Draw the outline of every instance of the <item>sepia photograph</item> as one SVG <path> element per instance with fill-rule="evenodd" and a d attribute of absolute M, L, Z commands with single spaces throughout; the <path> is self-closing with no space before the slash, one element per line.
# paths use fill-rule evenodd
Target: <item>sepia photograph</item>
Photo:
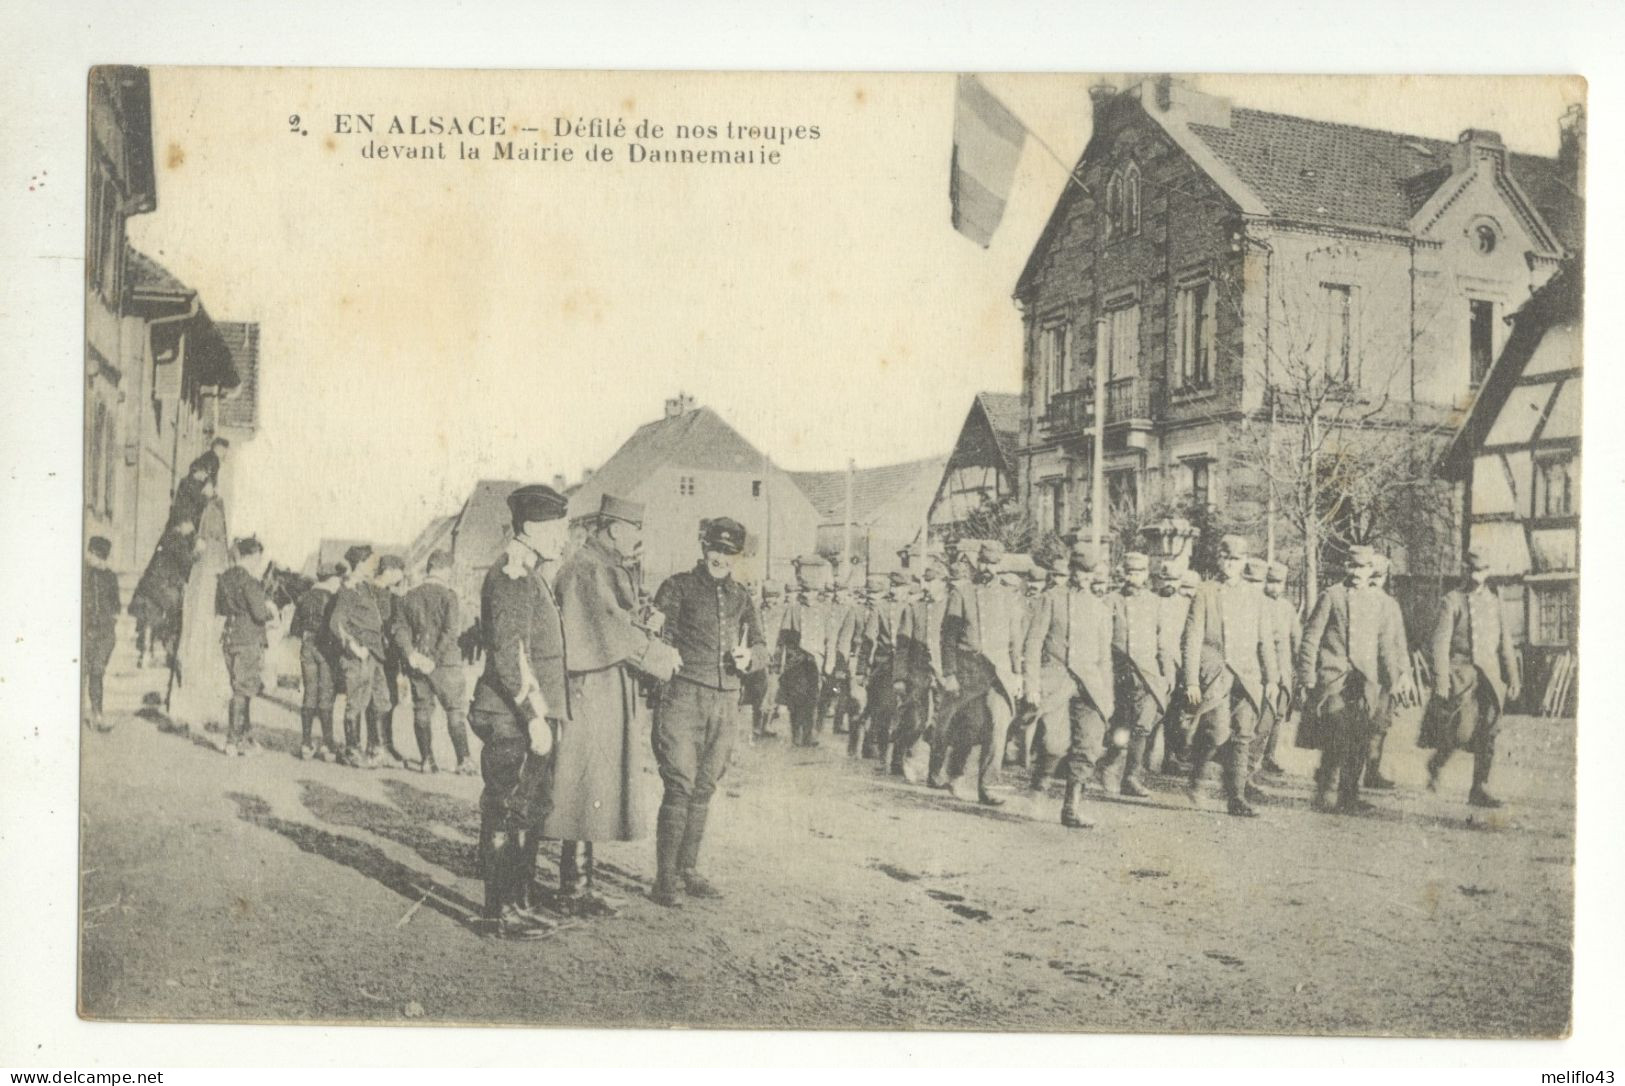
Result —
<path fill-rule="evenodd" d="M 1575 75 L 1277 75 L 1162 72 L 703 72 L 151 66 L 108 62 L 86 72 L 81 687 L 78 809 L 77 1014 L 86 1021 L 1563 1039 L 1573 1026 L 1587 81 Z"/>

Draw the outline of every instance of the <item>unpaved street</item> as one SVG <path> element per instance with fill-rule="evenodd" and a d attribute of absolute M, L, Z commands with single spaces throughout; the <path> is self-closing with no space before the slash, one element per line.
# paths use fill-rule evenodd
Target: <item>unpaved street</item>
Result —
<path fill-rule="evenodd" d="M 1401 724 L 1387 759 L 1402 788 L 1369 817 L 1342 819 L 1308 809 L 1308 761 L 1290 750 L 1292 779 L 1253 822 L 1221 815 L 1215 786 L 1204 810 L 1194 810 L 1162 779 L 1151 802 L 1091 796 L 1092 832 L 1063 830 L 1053 795 L 992 810 L 874 774 L 872 763 L 849 763 L 830 737 L 813 752 L 769 742 L 743 749 L 717 800 L 704 868 L 728 896 L 668 912 L 644 898 L 653 870 L 653 842 L 603 848 L 600 865 L 609 889 L 625 901 L 620 916 L 578 921 L 563 916 L 552 938 L 518 945 L 482 937 L 470 923 L 482 893 L 475 866 L 478 779 L 350 769 L 296 760 L 297 714 L 265 698 L 254 709 L 261 756 L 229 760 L 135 709 L 162 678 L 115 663 L 107 698 L 118 724 L 111 734 L 83 733 L 82 1013 L 113 1019 L 288 1020 L 872 1028 L 1556 1035 L 1567 1029 L 1572 968 L 1573 726 L 1520 718 L 1507 724 L 1494 786 L 1510 803 L 1488 820 L 1467 818 L 1468 757 L 1451 764 L 1439 796 L 1421 791 L 1422 759 Z"/>

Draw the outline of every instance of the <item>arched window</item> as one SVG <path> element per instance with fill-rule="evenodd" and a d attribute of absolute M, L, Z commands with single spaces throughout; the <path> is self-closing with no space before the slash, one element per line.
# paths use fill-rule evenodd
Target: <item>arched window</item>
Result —
<path fill-rule="evenodd" d="M 1130 163 L 1123 174 L 1122 193 L 1122 233 L 1132 235 L 1138 234 L 1140 229 L 1140 173 L 1136 164 Z"/>
<path fill-rule="evenodd" d="M 1106 199 L 1107 233 L 1109 237 L 1116 237 L 1122 232 L 1123 212 L 1123 176 L 1121 172 L 1114 172 L 1107 183 Z"/>

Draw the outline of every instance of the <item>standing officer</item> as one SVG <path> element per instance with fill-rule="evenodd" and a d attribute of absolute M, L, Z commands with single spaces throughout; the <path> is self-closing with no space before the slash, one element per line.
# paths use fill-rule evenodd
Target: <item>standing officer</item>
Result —
<path fill-rule="evenodd" d="M 384 649 L 372 690 L 373 699 L 369 714 L 369 749 L 382 752 L 382 759 L 389 765 L 400 767 L 407 763 L 393 740 L 394 712 L 400 701 L 399 684 L 400 674 L 405 661 L 390 634 L 396 624 L 397 613 L 405 581 L 405 564 L 400 555 L 382 555 L 378 560 L 376 575 L 368 585 L 378 609 L 385 637 Z M 373 741 L 375 731 L 378 738 L 376 746 Z"/>
<path fill-rule="evenodd" d="M 766 645 L 749 592 L 732 579 L 734 561 L 745 547 L 745 527 L 729 517 L 702 521 L 700 560 L 693 569 L 668 578 L 657 591 L 654 605 L 665 617 L 665 634 L 680 656 L 680 666 L 658 700 L 654 732 L 654 751 L 665 788 L 657 828 L 657 877 L 652 898 L 661 905 L 677 905 L 679 887 L 694 897 L 715 898 L 722 894 L 696 870 L 712 795 L 726 770 L 736 738 L 739 691 L 743 677 L 766 666 Z"/>
<path fill-rule="evenodd" d="M 1266 709 L 1253 747 L 1250 779 L 1260 771 L 1280 776 L 1284 771 L 1275 758 L 1281 726 L 1291 713 L 1294 697 L 1293 680 L 1297 673 L 1303 635 L 1303 624 L 1297 607 L 1286 595 L 1289 568 L 1282 562 L 1270 562 L 1267 568 L 1264 592 L 1268 599 L 1279 663 L 1277 671 L 1279 682 L 1275 696 L 1266 698 Z"/>
<path fill-rule="evenodd" d="M 1018 663 L 1024 649 L 1021 640 L 1024 623 L 1021 602 L 996 580 L 996 571 L 1004 556 L 1003 546 L 995 541 L 984 541 L 979 548 L 973 583 L 950 590 L 944 614 L 942 639 L 945 659 L 946 686 L 958 699 L 947 725 L 946 781 L 938 786 L 949 787 L 963 774 L 970 749 L 979 745 L 978 802 L 989 807 L 1004 803 L 990 792 L 1001 770 L 1009 724 L 1022 694 Z"/>
<path fill-rule="evenodd" d="M 1364 771 L 1364 787 L 1374 790 L 1392 790 L 1396 783 L 1382 774 L 1380 768 L 1386 737 L 1392 722 L 1396 705 L 1400 703 L 1415 704 L 1416 698 L 1415 684 L 1409 666 L 1401 666 L 1400 681 L 1390 697 L 1385 700 L 1380 713 L 1373 719 L 1370 749 Z M 1385 631 L 1401 664 L 1406 664 L 1410 658 L 1408 638 L 1405 631 L 1404 616 L 1398 602 L 1387 589 L 1392 562 L 1387 555 L 1375 554 L 1370 578 L 1372 587 L 1379 593 L 1386 614 Z"/>
<path fill-rule="evenodd" d="M 556 751 L 552 809 L 542 826 L 541 835 L 561 840 L 560 889 L 564 896 L 575 896 L 585 873 L 583 908 L 611 913 L 616 907 L 596 892 L 593 849 L 596 842 L 634 842 L 648 835 L 648 818 L 640 783 L 647 761 L 648 715 L 639 695 L 642 677 L 664 683 L 676 667 L 676 654 L 659 639 L 660 617 L 645 623 L 633 570 L 641 555 L 643 506 L 605 493 L 589 523 L 589 536 L 559 570 L 556 586 L 562 624 L 570 714 Z M 584 869 L 578 858 L 578 842 L 586 844 Z"/>
<path fill-rule="evenodd" d="M 478 856 L 485 887 L 484 917 L 498 938 L 531 939 L 548 933 L 534 897 L 535 866 L 541 824 L 550 807 L 554 730 L 570 716 L 564 674 L 564 640 L 556 600 L 544 574 L 544 565 L 558 560 L 567 538 L 566 499 L 550 487 L 537 484 L 518 488 L 507 496 L 513 533 L 504 553 L 489 569 L 482 583 L 479 638 L 485 657 L 484 671 L 476 683 L 470 715 L 470 727 L 482 741 L 481 764 L 484 786 L 480 800 L 481 824 Z"/>
<path fill-rule="evenodd" d="M 398 602 L 392 636 L 397 656 L 406 664 L 412 697 L 414 733 L 420 757 L 415 768 L 429 774 L 438 771 L 433 753 L 432 716 L 437 700 L 445 715 L 447 729 L 456 759 L 455 773 L 470 775 L 478 772 L 470 758 L 465 722 L 467 711 L 466 683 L 458 640 L 462 632 L 461 607 L 457 594 L 447 583 L 453 563 L 451 552 L 436 549 L 427 559 L 425 581 L 407 592 Z"/>
<path fill-rule="evenodd" d="M 1467 552 L 1465 584 L 1445 594 L 1430 645 L 1435 685 L 1435 704 L 1430 707 L 1418 745 L 1436 751 L 1427 762 L 1429 790 L 1436 790 L 1439 773 L 1457 748 L 1463 746 L 1474 755 L 1470 805 L 1493 809 L 1503 804 L 1486 790 L 1493 762 L 1496 740 L 1505 703 L 1518 699 L 1521 688 L 1520 661 L 1497 593 L 1488 584 L 1490 565 L 1486 553 L 1473 546 Z"/>
<path fill-rule="evenodd" d="M 1194 707 L 1196 721 L 1186 793 L 1194 804 L 1207 761 L 1218 752 L 1229 814 L 1252 818 L 1256 813 L 1243 795 L 1248 753 L 1265 691 L 1275 687 L 1277 659 L 1266 618 L 1262 591 L 1243 579 L 1248 550 L 1246 540 L 1230 534 L 1219 542 L 1220 578 L 1202 585 L 1193 598 L 1182 636 L 1182 675 L 1187 703 Z"/>
<path fill-rule="evenodd" d="M 1318 745 L 1323 754 L 1316 776 L 1315 806 L 1326 808 L 1335 784 L 1337 795 L 1336 811 L 1356 814 L 1371 807 L 1358 795 L 1369 749 L 1372 717 L 1383 709 L 1387 690 L 1400 674 L 1405 662 L 1392 656 L 1393 643 L 1386 633 L 1387 616 L 1380 594 L 1369 584 L 1374 553 L 1368 545 L 1350 546 L 1344 581 L 1324 590 L 1305 629 L 1300 656 L 1300 679 L 1306 688 L 1315 688 L 1313 714 L 1318 724 Z"/>
<path fill-rule="evenodd" d="M 1118 717 L 1110 745 L 1095 770 L 1094 779 L 1104 789 L 1107 769 L 1126 751 L 1119 792 L 1126 796 L 1143 798 L 1149 795 L 1140 778 L 1153 728 L 1168 707 L 1169 696 L 1177 681 L 1178 655 L 1168 655 L 1172 645 L 1163 632 L 1161 600 L 1146 589 L 1150 573 L 1149 559 L 1144 553 L 1132 552 L 1125 555 L 1122 564 L 1123 586 L 1110 599 L 1114 698 Z M 1127 732 L 1126 745 L 1117 740 L 1120 732 Z"/>
<path fill-rule="evenodd" d="M 267 644 L 266 628 L 276 616 L 262 583 L 269 560 L 258 539 L 249 537 L 238 541 L 235 547 L 237 561 L 217 578 L 215 604 L 216 614 L 223 617 L 222 646 L 232 691 L 229 703 L 225 751 L 228 756 L 246 754 L 252 751 L 250 712 L 251 699 L 261 691 L 264 655 Z"/>
<path fill-rule="evenodd" d="M 112 544 L 105 537 L 95 536 L 88 541 L 82 580 L 83 655 L 90 712 L 86 723 L 100 731 L 108 730 L 103 721 L 103 692 L 104 676 L 116 642 L 116 620 L 121 607 L 117 575 L 107 566 Z"/>
<path fill-rule="evenodd" d="M 337 674 L 340 667 L 340 648 L 334 640 L 328 624 L 345 567 L 341 565 L 320 568 L 317 581 L 295 601 L 289 634 L 300 638 L 300 658 L 302 698 L 300 759 L 316 758 L 325 761 L 339 757 L 334 732 L 333 711 L 337 695 Z M 313 746 L 314 726 L 320 720 L 323 745 Z"/>
<path fill-rule="evenodd" d="M 1028 698 L 1037 704 L 1042 740 L 1036 751 L 1029 784 L 1033 791 L 1041 791 L 1058 759 L 1065 756 L 1067 785 L 1059 820 L 1067 828 L 1090 828 L 1076 813 L 1093 760 L 1100 755 L 1107 720 L 1115 710 L 1112 682 L 1112 613 L 1091 587 L 1100 574 L 1092 543 L 1074 542 L 1066 555 L 1055 560 L 1057 567 L 1064 566 L 1070 575 L 1068 584 L 1044 594 L 1026 635 L 1023 653 L 1029 683 Z"/>

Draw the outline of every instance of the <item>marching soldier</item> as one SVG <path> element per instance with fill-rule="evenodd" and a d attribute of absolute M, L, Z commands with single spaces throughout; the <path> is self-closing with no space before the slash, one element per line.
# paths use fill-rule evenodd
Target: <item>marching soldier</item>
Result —
<path fill-rule="evenodd" d="M 1120 785 L 1120 794 L 1141 799 L 1149 795 L 1139 777 L 1155 723 L 1165 714 L 1178 674 L 1177 654 L 1169 654 L 1174 646 L 1162 629 L 1162 601 L 1146 589 L 1150 573 L 1148 556 L 1133 551 L 1124 556 L 1122 566 L 1123 586 L 1110 597 L 1112 661 L 1115 676 L 1114 697 L 1118 718 L 1110 744 L 1093 777 L 1103 789 L 1106 784 L 1106 772 L 1121 754 L 1126 754 Z M 1126 744 L 1118 741 L 1121 732 L 1126 732 Z"/>
<path fill-rule="evenodd" d="M 599 894 L 595 885 L 594 844 L 601 841 L 632 842 L 648 836 L 648 818 L 639 783 L 648 758 L 649 719 L 639 693 L 641 677 L 663 684 L 676 668 L 676 652 L 660 640 L 659 604 L 647 623 L 632 567 L 642 550 L 643 505 L 606 494 L 590 520 L 587 539 L 559 569 L 555 586 L 562 626 L 569 713 L 555 750 L 552 803 L 539 835 L 561 840 L 560 894 L 568 899 L 580 896 L 580 909 L 612 913 L 617 906 Z"/>
<path fill-rule="evenodd" d="M 1435 791 L 1441 770 L 1458 747 L 1466 746 L 1474 758 L 1469 804 L 1483 808 L 1497 808 L 1503 803 L 1487 791 L 1501 718 L 1506 703 L 1518 699 L 1522 685 L 1519 658 L 1497 594 L 1488 584 L 1490 567 L 1487 555 L 1475 546 L 1467 551 L 1464 583 L 1444 596 L 1430 646 L 1435 686 L 1434 700 L 1425 718 L 1419 745 L 1436 751 L 1427 762 L 1429 789 Z"/>
<path fill-rule="evenodd" d="M 1335 786 L 1337 792 L 1336 811 L 1356 814 L 1371 807 L 1359 795 L 1371 734 L 1371 721 L 1383 708 L 1388 692 L 1404 671 L 1404 657 L 1396 658 L 1381 594 L 1369 584 L 1374 552 L 1366 545 L 1350 547 L 1344 581 L 1325 589 L 1305 629 L 1300 654 L 1300 680 L 1305 688 L 1314 687 L 1313 713 L 1319 734 L 1310 741 L 1323 752 L 1316 778 L 1315 806 L 1325 809 Z"/>
<path fill-rule="evenodd" d="M 871 590 L 876 598 L 867 615 L 861 641 L 861 657 L 866 678 L 867 700 L 866 725 L 856 738 L 856 747 L 861 751 L 864 741 L 863 731 L 869 731 L 872 745 L 879 757 L 882 773 L 888 769 L 895 735 L 898 703 L 897 687 L 904 665 L 898 660 L 898 637 L 903 615 L 906 610 L 907 576 L 899 571 L 886 577 L 872 579 Z"/>
<path fill-rule="evenodd" d="M 1265 692 L 1277 685 L 1275 647 L 1269 635 L 1262 591 L 1242 578 L 1247 557 L 1247 541 L 1233 534 L 1220 540 L 1220 579 L 1202 585 L 1193 599 L 1182 636 L 1182 675 L 1187 703 L 1195 708 L 1196 727 L 1192 742 L 1187 796 L 1194 804 L 1207 761 L 1218 753 L 1228 813 L 1246 818 L 1257 815 L 1243 794 L 1248 753 Z"/>
<path fill-rule="evenodd" d="M 873 647 L 868 639 L 871 623 L 878 620 L 878 609 L 887 584 L 885 577 L 867 576 L 851 608 L 853 636 L 852 643 L 852 677 L 850 688 L 853 705 L 849 719 L 848 758 L 859 758 L 864 756 L 871 723 L 869 707 L 870 658 Z"/>
<path fill-rule="evenodd" d="M 341 650 L 329 629 L 329 621 L 345 567 L 341 564 L 320 569 L 317 581 L 295 601 L 289 634 L 300 638 L 301 701 L 301 759 L 337 760 L 339 753 L 335 738 L 333 712 L 337 695 Z M 323 742 L 319 748 L 313 745 L 315 723 L 320 720 Z"/>
<path fill-rule="evenodd" d="M 1385 700 L 1381 711 L 1372 721 L 1371 743 L 1364 772 L 1364 787 L 1374 790 L 1392 790 L 1396 783 L 1382 774 L 1380 768 L 1386 737 L 1392 722 L 1396 704 L 1403 702 L 1414 704 L 1416 691 L 1409 667 L 1404 665 L 1400 671 L 1402 680 L 1391 697 Z M 1401 665 L 1409 662 L 1410 655 L 1403 614 L 1398 602 L 1387 589 L 1392 560 L 1386 555 L 1375 554 L 1371 574 L 1371 585 L 1380 595 L 1386 614 L 1386 634 L 1394 645 Z"/>
<path fill-rule="evenodd" d="M 250 537 L 238 541 L 235 547 L 237 562 L 217 577 L 215 610 L 224 620 L 222 643 L 231 689 L 224 753 L 229 756 L 246 754 L 252 751 L 250 708 L 252 700 L 261 690 L 267 627 L 276 616 L 262 583 L 269 560 L 258 540 Z"/>
<path fill-rule="evenodd" d="M 1054 565 L 1068 569 L 1069 583 L 1043 595 L 1023 644 L 1025 672 L 1032 687 L 1026 695 L 1037 704 L 1042 738 L 1036 750 L 1028 787 L 1040 792 L 1059 759 L 1066 761 L 1066 790 L 1060 814 L 1061 825 L 1071 828 L 1090 828 L 1076 813 L 1089 770 L 1101 751 L 1107 720 L 1115 710 L 1112 676 L 1112 616 L 1110 608 L 1094 593 L 1092 584 L 1101 574 L 1091 543 L 1074 543 Z"/>
<path fill-rule="evenodd" d="M 898 652 L 904 663 L 904 680 L 898 719 L 898 733 L 894 739 L 890 771 L 911 783 L 918 783 L 917 765 L 910 757 L 914 747 L 934 729 L 934 709 L 944 677 L 942 669 L 941 633 L 945 602 L 945 566 L 941 555 L 928 552 L 917 592 L 910 593 L 912 597 L 900 621 Z"/>
<path fill-rule="evenodd" d="M 1269 606 L 1277 648 L 1279 685 L 1273 696 L 1266 698 L 1266 707 L 1253 748 L 1250 781 L 1259 771 L 1280 776 L 1284 771 L 1275 758 L 1281 726 L 1290 714 L 1294 699 L 1293 680 L 1297 673 L 1303 635 L 1303 624 L 1297 607 L 1286 595 L 1289 568 L 1282 562 L 1270 562 L 1267 569 L 1264 591 L 1269 600 Z"/>
<path fill-rule="evenodd" d="M 837 566 L 836 576 L 828 586 L 826 596 L 834 640 L 831 646 L 831 659 L 828 663 L 821 704 L 816 726 L 820 734 L 826 717 L 831 721 L 832 734 L 847 734 L 854 718 L 852 693 L 858 640 L 863 625 L 860 610 L 849 586 L 839 579 L 840 571 Z"/>
<path fill-rule="evenodd" d="M 829 573 L 829 564 L 815 553 L 793 559 L 798 589 L 785 606 L 776 640 L 776 654 L 779 664 L 781 693 L 790 715 L 793 745 L 800 747 L 817 746 L 817 720 L 822 701 L 822 688 L 827 674 L 834 666 L 833 644 L 836 633 L 831 627 L 831 609 L 820 590 Z"/>
<path fill-rule="evenodd" d="M 947 689 L 958 698 L 947 724 L 946 780 L 936 786 L 949 788 L 963 774 L 970 749 L 980 746 L 981 754 L 978 775 L 978 803 L 997 807 L 1005 802 L 990 793 L 1001 769 L 1008 729 L 1022 691 L 1016 660 L 1021 659 L 1023 618 L 1020 602 L 996 581 L 995 571 L 1005 555 L 1001 543 L 986 540 L 978 550 L 976 572 L 973 583 L 951 589 L 944 612 L 942 639 Z"/>
<path fill-rule="evenodd" d="M 514 531 L 503 555 L 490 568 L 482 584 L 479 637 L 485 660 L 484 671 L 476 683 L 469 724 L 482 743 L 479 860 L 485 888 L 484 917 L 496 937 L 512 939 L 537 938 L 548 933 L 534 895 L 535 867 L 542 821 L 549 809 L 555 729 L 570 716 L 565 680 L 563 631 L 555 598 L 542 566 L 558 560 L 566 540 L 566 499 L 551 488 L 540 484 L 520 487 L 507 496 Z"/>
<path fill-rule="evenodd" d="M 1175 567 L 1167 560 L 1159 566 L 1158 579 L 1159 621 L 1161 630 L 1168 643 L 1166 650 L 1176 662 L 1182 661 L 1181 640 L 1191 601 L 1201 583 L 1199 576 L 1192 570 Z M 1164 776 L 1188 773 L 1187 755 L 1191 728 L 1193 723 L 1192 707 L 1185 705 L 1182 686 L 1176 681 L 1162 719 L 1162 758 L 1159 770 Z"/>
<path fill-rule="evenodd" d="M 771 727 L 778 703 L 778 676 L 775 655 L 769 666 L 745 676 L 743 703 L 750 707 L 752 716 L 752 739 L 776 737 Z M 761 603 L 758 609 L 759 623 L 763 630 L 777 631 L 782 618 L 783 594 L 779 586 L 767 579 L 761 587 Z"/>
<path fill-rule="evenodd" d="M 413 726 L 420 758 L 415 767 L 421 772 L 434 773 L 438 767 L 433 755 L 432 716 L 436 701 L 441 706 L 456 760 L 455 773 L 469 775 L 478 772 L 470 758 L 465 722 L 467 710 L 466 683 L 458 640 L 462 630 L 461 606 L 456 592 L 446 583 L 454 560 L 449 551 L 437 550 L 427 558 L 425 581 L 408 592 L 398 602 L 392 638 L 397 654 L 407 666 L 413 705 Z"/>
<path fill-rule="evenodd" d="M 112 544 L 105 537 L 95 536 L 88 541 L 82 578 L 83 656 L 90 713 L 86 723 L 99 731 L 109 730 L 103 722 L 104 676 L 116 643 L 116 620 L 121 607 L 117 575 L 107 566 Z"/>
<path fill-rule="evenodd" d="M 661 905 L 676 906 L 679 887 L 693 897 L 716 898 L 722 894 L 696 870 L 712 795 L 728 766 L 737 732 L 737 709 L 742 678 L 766 667 L 766 645 L 749 592 L 732 579 L 733 564 L 745 547 L 746 529 L 734 519 L 722 517 L 701 522 L 701 558 L 694 569 L 668 577 L 656 593 L 655 606 L 665 618 L 664 630 L 681 661 L 659 698 L 654 729 L 654 749 L 664 786 L 657 836 L 657 878 L 652 898 Z"/>

